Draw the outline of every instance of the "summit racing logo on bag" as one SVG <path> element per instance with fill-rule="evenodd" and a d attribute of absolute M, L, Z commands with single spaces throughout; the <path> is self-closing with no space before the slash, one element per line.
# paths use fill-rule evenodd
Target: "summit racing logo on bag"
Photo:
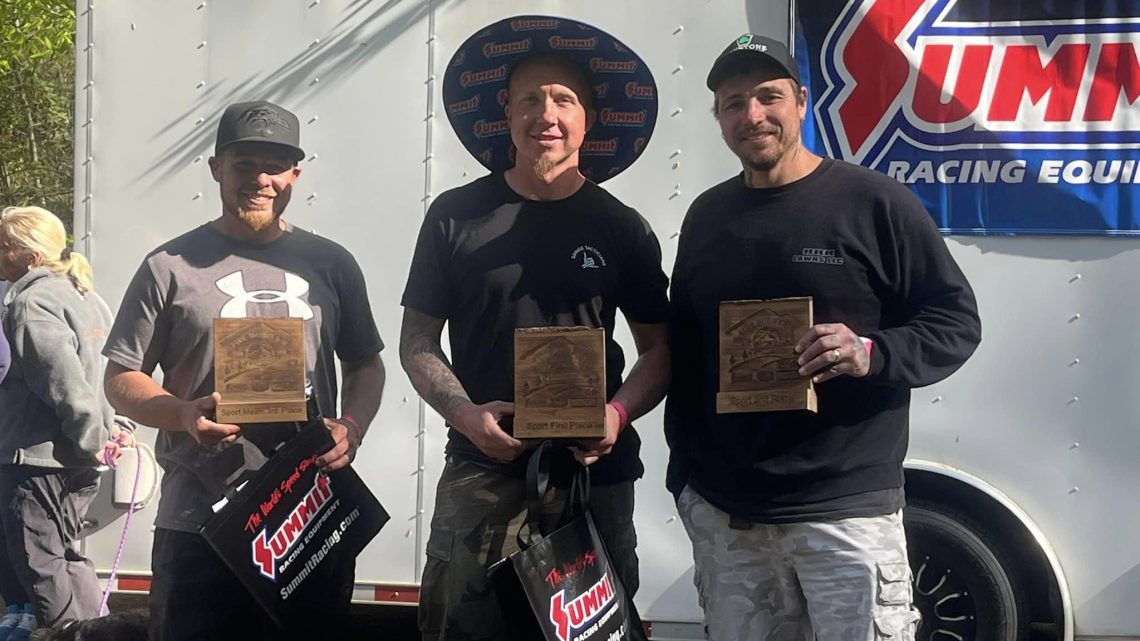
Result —
<path fill-rule="evenodd" d="M 556 19 L 516 19 L 511 21 L 510 25 L 512 30 L 516 32 L 525 31 L 558 29 L 560 22 Z"/>
<path fill-rule="evenodd" d="M 481 119 L 476 121 L 473 127 L 473 132 L 478 139 L 510 133 L 509 124 L 507 120 L 491 121 Z"/>
<path fill-rule="evenodd" d="M 252 542 L 252 562 L 262 575 L 271 580 L 276 580 L 277 562 L 286 556 L 317 517 L 333 496 L 330 479 L 326 475 L 318 474 L 315 478 L 314 486 L 299 502 L 282 524 L 270 537 L 267 528 L 263 528 Z"/>
<path fill-rule="evenodd" d="M 455 103 L 449 104 L 447 108 L 450 114 L 455 115 L 464 114 L 477 111 L 480 105 L 480 95 L 477 94 L 470 98 L 470 99 Z"/>
<path fill-rule="evenodd" d="M 551 597 L 549 618 L 560 641 L 570 641 L 577 638 L 585 638 L 587 634 L 571 634 L 579 633 L 601 615 L 613 610 L 615 604 L 616 590 L 608 571 L 592 586 L 568 603 L 565 603 L 565 590 L 560 590 Z"/>
<path fill-rule="evenodd" d="M 459 79 L 461 84 L 464 88 L 504 80 L 507 76 L 508 67 L 505 64 L 495 68 L 478 72 L 466 71 L 461 74 Z"/>
<path fill-rule="evenodd" d="M 587 38 L 566 38 L 556 35 L 549 38 L 549 44 L 552 49 L 559 50 L 575 49 L 584 50 L 592 50 L 597 48 L 597 37 Z"/>
<path fill-rule="evenodd" d="M 1104 161 L 1098 174 L 1095 154 L 1066 159 L 1051 170 L 1048 158 L 1033 156 L 1052 150 L 1116 150 L 1140 146 L 1140 128 L 1136 117 L 1140 88 L 1140 24 L 1110 14 L 1108 8 L 1078 8 L 1073 3 L 1044 1 L 1017 6 L 1019 14 L 974 0 L 852 0 L 841 13 L 824 41 L 819 62 L 824 84 L 815 112 L 829 153 L 870 166 L 892 165 L 891 174 L 908 182 L 977 183 L 1033 179 L 1039 182 L 1129 182 L 1136 177 L 1119 162 Z M 944 167 L 934 155 L 944 151 L 989 150 L 1034 150 L 982 162 L 981 154 L 969 168 L 961 157 Z M 904 161 L 897 151 L 908 145 L 913 153 Z M 929 151 L 930 160 L 914 158 Z"/>
<path fill-rule="evenodd" d="M 599 120 L 601 124 L 607 126 L 611 125 L 618 126 L 644 126 L 647 116 L 647 111 L 643 110 L 636 112 L 626 112 L 618 111 L 608 108 L 604 108 L 599 115 Z"/>
<path fill-rule="evenodd" d="M 528 38 L 523 40 L 503 43 L 488 42 L 483 45 L 482 52 L 485 58 L 491 58 L 521 53 L 525 53 L 530 51 L 532 43 L 532 39 Z"/>
<path fill-rule="evenodd" d="M 589 65 L 591 72 L 628 73 L 636 73 L 638 64 L 636 60 L 610 60 L 598 57 L 590 59 Z"/>

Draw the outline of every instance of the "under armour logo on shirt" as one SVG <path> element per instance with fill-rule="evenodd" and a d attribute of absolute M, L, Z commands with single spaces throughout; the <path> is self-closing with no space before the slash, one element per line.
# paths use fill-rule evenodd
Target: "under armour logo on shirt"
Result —
<path fill-rule="evenodd" d="M 286 289 L 282 291 L 266 289 L 251 291 L 246 290 L 242 272 L 237 271 L 216 281 L 216 287 L 232 299 L 224 304 L 219 314 L 221 318 L 247 318 L 247 304 L 264 304 L 285 302 L 288 306 L 289 316 L 309 321 L 314 315 L 313 310 L 301 297 L 309 292 L 309 283 L 299 276 L 289 273 L 284 274 Z"/>

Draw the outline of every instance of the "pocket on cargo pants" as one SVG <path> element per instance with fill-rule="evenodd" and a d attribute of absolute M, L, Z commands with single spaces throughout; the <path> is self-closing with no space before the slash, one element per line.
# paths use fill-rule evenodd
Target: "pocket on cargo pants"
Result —
<path fill-rule="evenodd" d="M 417 613 L 418 627 L 425 641 L 439 639 L 443 628 L 443 624 L 446 617 L 449 592 L 449 568 L 454 537 L 454 533 L 446 530 L 434 529 L 430 533 L 426 548 L 426 560 L 421 579 L 421 588 Z"/>
<path fill-rule="evenodd" d="M 901 562 L 885 562 L 877 564 L 877 579 L 876 602 L 874 608 L 874 619 L 876 638 L 894 641 L 913 641 L 920 615 L 912 606 L 912 588 L 911 573 L 908 563 Z"/>

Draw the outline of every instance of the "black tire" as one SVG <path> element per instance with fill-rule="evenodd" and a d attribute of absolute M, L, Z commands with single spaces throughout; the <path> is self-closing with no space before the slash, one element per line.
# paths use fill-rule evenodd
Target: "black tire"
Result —
<path fill-rule="evenodd" d="M 904 514 L 909 559 L 914 577 L 914 604 L 922 614 L 917 641 L 1024 641 L 1029 628 L 1024 591 L 1019 582 L 1016 569 L 998 543 L 979 524 L 963 514 L 939 505 L 915 500 L 909 502 Z"/>

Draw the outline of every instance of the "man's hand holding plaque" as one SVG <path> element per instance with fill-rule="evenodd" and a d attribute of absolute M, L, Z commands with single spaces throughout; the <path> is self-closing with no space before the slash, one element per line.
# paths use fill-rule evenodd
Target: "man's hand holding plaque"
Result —
<path fill-rule="evenodd" d="M 214 398 L 216 422 L 234 424 L 300 421 L 308 420 L 304 386 L 305 372 L 304 321 L 298 318 L 258 318 L 220 319 L 214 320 L 214 345 L 215 391 L 221 398 Z"/>
<path fill-rule="evenodd" d="M 801 374 L 796 347 L 800 338 L 812 327 L 812 299 L 808 297 L 746 301 L 725 301 L 720 304 L 719 327 L 719 390 L 716 400 L 717 413 L 799 410 L 817 411 L 817 401 L 812 379 Z"/>

